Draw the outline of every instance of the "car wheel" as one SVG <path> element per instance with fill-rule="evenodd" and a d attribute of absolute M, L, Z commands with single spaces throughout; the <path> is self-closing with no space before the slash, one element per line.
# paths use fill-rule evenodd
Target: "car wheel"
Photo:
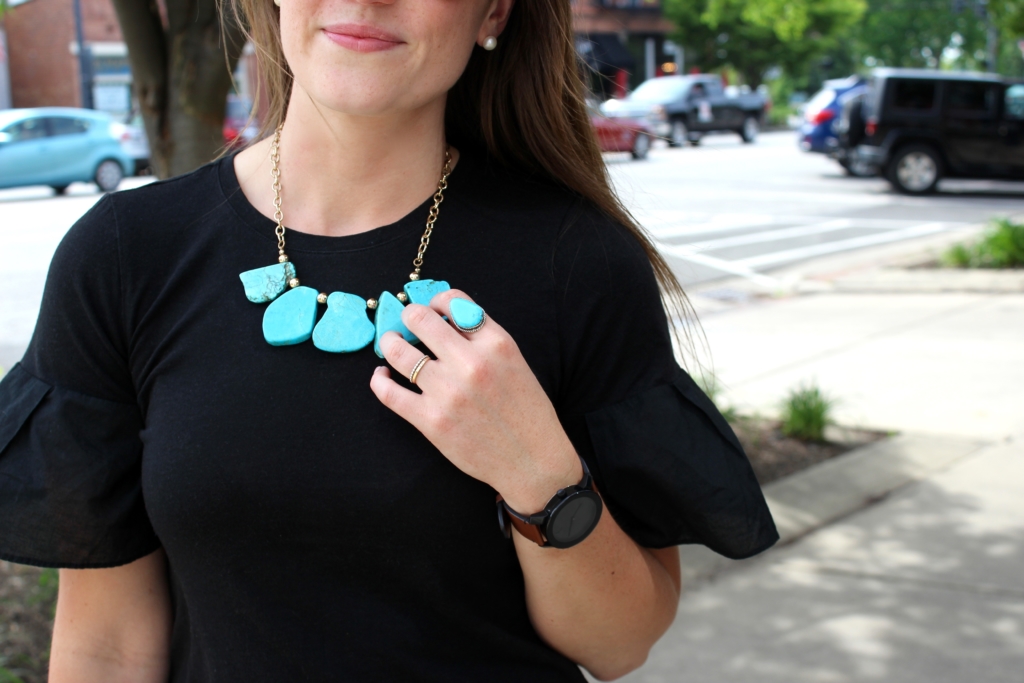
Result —
<path fill-rule="evenodd" d="M 740 135 L 744 143 L 749 144 L 755 142 L 756 139 L 760 131 L 759 123 L 756 117 L 748 116 L 744 120 Z"/>
<path fill-rule="evenodd" d="M 635 137 L 631 154 L 634 159 L 641 160 L 646 158 L 650 149 L 650 137 L 644 133 L 638 133 Z"/>
<path fill-rule="evenodd" d="M 687 142 L 689 135 L 689 131 L 685 122 L 681 119 L 676 119 L 672 122 L 670 135 L 668 143 L 670 147 L 679 147 Z"/>
<path fill-rule="evenodd" d="M 65 194 L 68 188 L 68 185 L 55 185 L 51 186 L 54 191 L 55 195 L 61 196 Z"/>
<path fill-rule="evenodd" d="M 98 166 L 94 176 L 94 180 L 102 192 L 111 192 L 115 191 L 123 178 L 124 173 L 120 165 L 116 160 L 108 159 L 101 162 Z"/>
<path fill-rule="evenodd" d="M 942 165 L 938 154 L 934 148 L 926 145 L 909 145 L 898 150 L 893 156 L 886 169 L 886 176 L 890 183 L 899 191 L 906 194 L 921 195 L 930 193 L 934 191 L 941 177 Z"/>

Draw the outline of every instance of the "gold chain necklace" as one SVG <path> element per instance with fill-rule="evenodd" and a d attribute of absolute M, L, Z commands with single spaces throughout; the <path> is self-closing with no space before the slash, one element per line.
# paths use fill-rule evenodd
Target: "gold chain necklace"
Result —
<path fill-rule="evenodd" d="M 451 169 L 451 150 L 446 147 L 443 169 L 413 263 L 414 269 L 402 291 L 396 294 L 385 291 L 376 299 L 366 299 L 344 292 L 334 292 L 329 295 L 301 285 L 294 266 L 285 252 L 285 230 L 283 219 L 279 146 L 283 123 L 275 130 L 270 153 L 276 228 L 279 255 L 277 264 L 243 272 L 239 276 L 244 285 L 246 297 L 254 303 L 270 303 L 263 315 L 263 335 L 269 344 L 279 346 L 299 344 L 311 338 L 316 347 L 329 352 L 341 353 L 359 351 L 373 341 L 376 354 L 383 357 L 379 347 L 380 338 L 387 331 L 399 332 L 409 343 L 418 343 L 417 338 L 401 323 L 401 312 L 407 302 L 428 305 L 433 295 L 450 289 L 447 282 L 420 278 L 425 253 L 429 245 Z M 327 304 L 327 310 L 317 323 L 318 304 Z M 369 320 L 366 310 L 376 310 L 374 321 Z"/>

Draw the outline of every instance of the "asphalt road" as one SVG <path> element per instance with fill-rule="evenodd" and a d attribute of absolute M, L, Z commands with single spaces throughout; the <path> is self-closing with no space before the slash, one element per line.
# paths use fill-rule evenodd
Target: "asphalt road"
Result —
<path fill-rule="evenodd" d="M 945 181 L 938 196 L 914 199 L 893 193 L 884 180 L 848 178 L 832 160 L 798 151 L 794 132 L 763 134 L 754 145 L 743 145 L 736 135 L 710 136 L 699 146 L 674 149 L 655 147 L 646 161 L 634 161 L 627 155 L 607 155 L 606 159 L 618 191 L 636 217 L 648 228 L 686 286 L 738 275 L 757 280 L 775 268 L 828 254 L 923 236 L 987 220 L 994 216 L 1024 213 L 1024 184 L 965 181 Z M 93 185 L 77 184 L 63 197 L 54 197 L 48 187 L 0 190 L 0 237 L 9 278 L 0 292 L 0 367 L 8 368 L 22 356 L 34 327 L 47 267 L 61 236 L 100 196 Z M 122 187 L 131 187 L 146 181 L 129 178 Z"/>
<path fill-rule="evenodd" d="M 835 162 L 820 155 L 798 151 L 795 132 L 763 134 L 754 145 L 744 145 L 735 134 L 706 137 L 699 147 L 653 149 L 647 161 L 634 161 L 627 155 L 610 155 L 606 158 L 621 197 L 657 241 L 685 286 L 738 275 L 756 280 L 777 268 L 821 256 L 934 234 L 1008 215 L 1024 213 L 1024 183 L 977 181 L 943 181 L 938 194 L 927 197 L 908 197 L 895 193 L 882 178 L 849 178 Z"/>

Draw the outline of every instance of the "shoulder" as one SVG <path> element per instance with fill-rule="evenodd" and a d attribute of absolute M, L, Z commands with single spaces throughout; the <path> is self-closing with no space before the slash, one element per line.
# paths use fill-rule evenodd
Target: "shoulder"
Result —
<path fill-rule="evenodd" d="M 214 194 L 220 194 L 216 174 L 217 162 L 212 162 L 188 174 L 105 195 L 70 228 L 62 241 L 59 255 L 85 257 L 94 255 L 101 251 L 116 250 L 121 236 L 125 232 L 137 232 L 155 224 L 193 212 L 202 204 L 209 205 Z M 205 197 L 206 201 L 195 201 Z"/>
<path fill-rule="evenodd" d="M 120 191 L 109 195 L 112 209 L 119 224 L 134 229 L 145 229 L 145 226 L 164 223 L 171 221 L 180 224 L 191 217 L 201 215 L 225 200 L 220 181 L 221 164 L 230 163 L 230 158 L 223 158 L 206 164 L 190 172 L 164 180 L 160 180 L 132 189 Z"/>
<path fill-rule="evenodd" d="M 550 263 L 558 281 L 582 268 L 590 275 L 639 278 L 654 277 L 644 242 L 644 236 L 633 226 L 626 224 L 627 216 L 615 217 L 610 210 L 554 181 L 501 165 L 488 157 L 474 157 L 470 170 L 473 174 L 470 201 L 478 213 L 487 215 L 490 222 L 524 236 L 524 240 L 546 249 L 550 255 Z M 615 200 L 608 196 L 609 205 Z"/>

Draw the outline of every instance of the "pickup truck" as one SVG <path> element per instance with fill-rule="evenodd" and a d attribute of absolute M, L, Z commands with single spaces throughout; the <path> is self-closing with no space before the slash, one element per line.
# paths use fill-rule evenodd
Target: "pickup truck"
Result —
<path fill-rule="evenodd" d="M 620 117 L 647 118 L 651 123 L 655 134 L 668 140 L 670 146 L 680 146 L 686 143 L 696 146 L 705 134 L 715 132 L 735 132 L 747 143 L 754 142 L 761 128 L 767 107 L 765 99 L 757 92 L 731 94 L 726 92 L 718 75 L 709 74 L 680 76 L 662 76 L 645 81 L 624 99 L 606 101 L 601 108 L 603 113 L 610 118 Z"/>

